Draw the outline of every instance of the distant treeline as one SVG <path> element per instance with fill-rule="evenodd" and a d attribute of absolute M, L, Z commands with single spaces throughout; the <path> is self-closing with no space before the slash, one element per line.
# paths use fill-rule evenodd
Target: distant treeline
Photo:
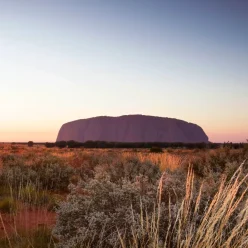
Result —
<path fill-rule="evenodd" d="M 70 140 L 72 141 L 61 141 L 53 143 L 44 143 L 47 148 L 57 147 L 62 148 L 67 148 L 65 147 L 72 148 L 135 148 L 147 148 L 149 149 L 154 147 L 163 148 L 176 148 L 197 149 L 216 149 L 220 147 L 227 147 L 236 149 L 243 148 L 245 144 L 243 143 L 210 143 L 212 142 L 206 143 L 187 143 L 177 142 L 173 143 L 161 142 L 151 142 L 147 143 L 141 142 L 117 142 L 95 141 L 88 141 L 83 143 Z"/>
<path fill-rule="evenodd" d="M 45 147 L 50 148 L 56 147 L 61 148 L 134 148 L 132 149 L 141 148 L 148 148 L 148 149 L 156 147 L 159 148 L 170 148 L 201 149 L 215 149 L 223 147 L 234 149 L 248 148 L 248 143 L 234 143 L 230 142 L 218 143 L 211 143 L 213 142 L 205 143 L 190 143 L 176 142 L 172 143 L 166 142 L 115 142 L 97 141 L 93 141 L 79 142 L 71 140 L 71 141 L 48 142 L 44 143 L 45 142 L 35 142 L 35 143 L 31 141 L 27 142 L 13 142 L 8 144 L 16 145 L 20 144 L 24 145 L 27 144 L 28 146 L 39 145 L 45 145 Z M 3 142 L 4 144 L 9 142 Z"/>

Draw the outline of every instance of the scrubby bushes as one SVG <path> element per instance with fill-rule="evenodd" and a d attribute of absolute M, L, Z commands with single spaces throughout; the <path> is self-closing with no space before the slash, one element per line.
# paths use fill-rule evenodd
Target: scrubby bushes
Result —
<path fill-rule="evenodd" d="M 247 197 L 247 175 L 247 162 L 243 164 L 243 167 L 238 169 L 240 161 L 245 158 L 242 151 L 229 153 L 221 150 L 219 154 L 212 154 L 208 157 L 192 161 L 192 167 L 186 170 L 183 167 L 174 171 L 165 171 L 162 175 L 157 167 L 147 161 L 142 163 L 135 157 L 102 157 L 90 169 L 92 173 L 87 177 L 79 178 L 70 184 L 70 193 L 66 201 L 61 204 L 57 212 L 58 216 L 56 225 L 54 229 L 54 234 L 59 240 L 57 247 L 66 247 L 70 248 L 79 247 L 119 247 L 142 248 L 151 247 L 155 248 L 164 247 L 181 247 L 186 248 L 211 247 L 242 247 L 248 240 L 248 235 L 244 231 L 248 224 L 248 210 L 245 204 Z M 194 169 L 201 169 L 206 165 L 206 172 L 193 174 Z"/>
<path fill-rule="evenodd" d="M 155 204 L 158 184 L 158 180 L 161 174 L 159 170 L 151 164 L 145 163 L 141 163 L 136 159 L 129 159 L 123 164 L 114 160 L 112 164 L 104 164 L 96 166 L 95 170 L 94 177 L 79 181 L 76 185 L 70 184 L 71 193 L 69 194 L 67 202 L 62 203 L 58 211 L 58 219 L 57 224 L 54 230 L 54 234 L 60 239 L 60 243 L 58 247 L 73 247 L 86 245 L 91 242 L 91 247 L 114 247 L 119 242 L 118 233 L 125 235 L 128 240 L 132 235 L 132 231 L 131 227 L 138 224 L 141 204 L 148 212 L 153 211 Z"/>
<path fill-rule="evenodd" d="M 43 189 L 46 189 L 56 191 L 64 191 L 66 190 L 69 183 L 69 179 L 73 174 L 73 168 L 66 163 L 65 161 L 54 156 L 48 155 L 49 156 L 44 156 L 36 160 L 30 167 L 37 175 L 37 179 L 40 183 Z"/>
<path fill-rule="evenodd" d="M 0 179 L 3 183 L 9 187 L 17 189 L 18 188 L 22 185 L 25 185 L 30 182 L 30 181 L 35 182 L 37 178 L 37 173 L 30 167 L 26 166 L 24 161 L 21 157 L 17 156 L 8 156 L 10 157 L 3 158 L 3 166 L 1 172 Z"/>
<path fill-rule="evenodd" d="M 204 153 L 200 153 L 200 155 L 192 159 L 191 160 L 191 164 L 192 162 L 194 172 L 199 176 L 203 178 L 205 178 L 213 175 L 219 177 L 222 173 L 228 174 L 232 174 L 239 166 L 244 160 L 248 158 L 248 153 L 245 152 L 245 150 L 237 150 L 239 151 L 228 149 L 230 148 L 224 148 L 217 151 L 206 152 Z"/>
<path fill-rule="evenodd" d="M 73 173 L 73 168 L 66 163 L 62 159 L 49 155 L 41 157 L 34 160 L 30 165 L 26 165 L 24 159 L 18 156 L 7 156 L 2 158 L 3 164 L 2 173 L 1 171 L 0 179 L 7 185 L 14 188 L 24 187 L 31 183 L 37 187 L 41 189 L 57 191 L 66 191 L 69 183 L 69 180 Z"/>

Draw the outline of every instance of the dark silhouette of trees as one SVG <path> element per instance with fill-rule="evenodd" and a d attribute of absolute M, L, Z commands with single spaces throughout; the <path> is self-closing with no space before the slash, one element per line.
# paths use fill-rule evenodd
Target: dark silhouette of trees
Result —
<path fill-rule="evenodd" d="M 33 141 L 29 141 L 28 143 L 28 147 L 33 147 L 34 143 Z"/>
<path fill-rule="evenodd" d="M 67 142 L 65 141 L 59 141 L 55 143 L 55 146 L 59 148 L 66 148 L 67 146 Z"/>
<path fill-rule="evenodd" d="M 68 147 L 69 148 L 103 148 L 101 149 L 108 148 L 127 148 L 125 149 L 131 148 L 129 149 L 145 148 L 150 149 L 155 147 L 158 148 L 163 148 L 180 149 L 184 148 L 191 149 L 216 149 L 220 147 L 221 146 L 225 146 L 228 144 L 214 143 L 188 143 L 176 142 L 172 143 L 164 142 L 114 142 L 98 141 L 94 141 L 90 140 L 83 143 L 72 140 L 68 141 L 61 141 L 53 143 L 44 143 L 47 148 L 55 147 L 64 148 Z M 236 143 L 228 143 L 229 148 L 237 148 L 235 149 L 241 148 L 245 145 L 244 144 Z"/>

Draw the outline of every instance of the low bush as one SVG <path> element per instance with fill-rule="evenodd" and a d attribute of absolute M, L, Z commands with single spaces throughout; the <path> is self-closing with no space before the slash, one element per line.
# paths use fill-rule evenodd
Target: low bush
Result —
<path fill-rule="evenodd" d="M 33 141 L 29 141 L 27 145 L 29 146 L 27 147 L 33 147 L 34 143 Z"/>
<path fill-rule="evenodd" d="M 72 167 L 70 166 L 63 160 L 51 155 L 44 155 L 33 160 L 30 165 L 26 165 L 24 159 L 17 156 L 4 157 L 3 161 L 4 161 L 2 170 L 0 176 L 1 182 L 10 187 L 16 189 L 22 188 L 31 183 L 33 185 L 37 188 L 45 190 L 60 191 L 67 191 L 67 187 L 69 184 L 69 178 L 73 175 L 74 171 Z"/>
<path fill-rule="evenodd" d="M 66 202 L 63 202 L 57 212 L 58 216 L 57 223 L 54 232 L 55 236 L 59 238 L 60 242 L 58 247 L 86 247 L 90 241 L 91 247 L 113 247 L 118 243 L 119 245 L 118 231 L 130 238 L 132 234 L 132 225 L 138 225 L 141 205 L 150 213 L 154 210 L 156 200 L 158 181 L 161 174 L 158 168 L 151 164 L 147 163 L 141 163 L 136 159 L 129 159 L 123 164 L 116 161 L 112 164 L 99 165 L 95 169 L 94 177 L 79 181 L 77 185 L 71 184 L 70 189 L 71 191 Z"/>
<path fill-rule="evenodd" d="M 235 171 L 244 160 L 246 157 L 242 151 L 243 150 L 237 150 L 239 151 L 228 149 L 230 148 L 225 148 L 223 149 L 222 149 L 217 152 L 208 152 L 202 153 L 197 156 L 193 159 L 191 159 L 191 163 L 196 174 L 197 175 L 203 178 L 204 178 L 215 175 L 217 177 L 224 173 L 229 173 L 228 170 Z M 231 169 L 230 165 L 231 163 L 233 166 Z"/>
<path fill-rule="evenodd" d="M 37 173 L 28 166 L 26 166 L 21 160 L 20 162 L 16 161 L 10 161 L 3 166 L 0 176 L 1 181 L 7 186 L 14 189 L 18 189 L 18 188 L 28 184 L 30 182 L 36 182 L 37 184 Z"/>
<path fill-rule="evenodd" d="M 163 153 L 163 149 L 160 147 L 152 147 L 150 150 L 151 153 Z"/>
<path fill-rule="evenodd" d="M 59 141 L 55 143 L 55 146 L 59 148 L 66 148 L 67 146 L 67 142 L 65 141 Z"/>
<path fill-rule="evenodd" d="M 65 161 L 56 157 L 49 155 L 48 156 L 44 156 L 38 159 L 29 167 L 35 172 L 37 176 L 37 181 L 38 179 L 39 183 L 43 189 L 57 191 L 67 191 L 67 188 L 69 184 L 69 180 L 72 175 L 73 175 L 74 171 L 72 167 L 68 165 Z"/>
<path fill-rule="evenodd" d="M 51 148 L 55 147 L 55 143 L 52 143 L 46 142 L 45 145 L 46 148 Z"/>

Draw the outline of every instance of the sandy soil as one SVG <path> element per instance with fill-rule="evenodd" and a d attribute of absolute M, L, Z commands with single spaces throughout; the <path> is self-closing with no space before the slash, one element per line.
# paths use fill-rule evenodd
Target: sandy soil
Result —
<path fill-rule="evenodd" d="M 51 228 L 54 226 L 56 217 L 56 213 L 54 212 L 50 212 L 45 209 L 30 209 L 27 207 L 23 207 L 22 209 L 18 211 L 15 215 L 11 214 L 1 214 L 2 218 L 2 221 L 0 221 L 0 237 L 5 237 L 7 232 L 8 237 L 14 234 L 17 234 L 23 233 L 30 232 L 30 231 L 35 230 L 39 227 L 41 227 L 45 226 L 49 228 Z"/>

